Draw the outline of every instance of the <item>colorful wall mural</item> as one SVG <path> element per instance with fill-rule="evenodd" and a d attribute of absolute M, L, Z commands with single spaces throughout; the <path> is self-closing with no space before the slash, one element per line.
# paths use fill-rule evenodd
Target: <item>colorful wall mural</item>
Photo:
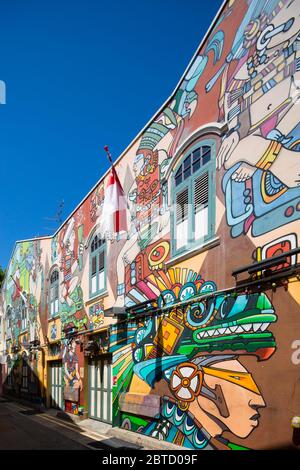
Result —
<path fill-rule="evenodd" d="M 236 237 L 251 230 L 252 236 L 258 236 L 299 219 L 299 175 L 295 166 L 299 149 L 299 114 L 298 109 L 300 90 L 298 82 L 300 69 L 299 56 L 299 16 L 295 2 L 251 1 L 249 5 L 243 21 L 236 34 L 228 57 L 218 73 L 222 71 L 219 101 L 220 114 L 228 124 L 228 131 L 222 140 L 222 144 L 218 155 L 218 168 L 225 167 L 226 171 L 222 183 L 226 204 L 227 223 L 231 228 L 232 237 Z M 214 83 L 215 75 L 207 85 L 208 93 Z M 286 171 L 287 167 L 294 170 Z"/>
<path fill-rule="evenodd" d="M 6 374 L 3 387 L 12 394 L 41 399 L 49 407 L 51 403 L 50 369 L 58 363 L 63 390 L 61 407 L 72 413 L 82 409 L 100 421 L 91 402 L 90 364 L 105 355 L 112 363 L 112 389 L 113 425 L 192 449 L 245 449 L 276 448 L 294 446 L 290 419 L 300 413 L 300 402 L 295 389 L 299 378 L 300 298 L 297 251 L 300 228 L 300 205 L 299 172 L 300 9 L 299 0 L 229 0 L 223 7 L 173 95 L 116 163 L 116 170 L 128 199 L 128 233 L 101 244 L 94 242 L 100 224 L 107 177 L 103 177 L 53 236 L 16 243 L 3 286 L 1 308 L 5 316 Z M 212 195 L 209 224 L 214 228 L 211 239 L 188 245 L 178 253 L 174 251 L 174 227 L 179 213 L 174 205 L 176 190 L 176 171 L 182 163 L 182 177 L 192 196 L 181 221 L 189 221 L 195 232 L 203 230 L 205 210 L 198 217 L 195 202 L 205 209 Z M 232 271 L 244 265 L 266 260 L 286 252 L 286 259 L 270 268 L 271 276 L 287 272 L 284 284 L 276 280 L 270 285 L 265 285 L 262 273 L 256 273 L 256 283 L 237 290 Z M 202 141 L 214 143 L 216 163 L 207 187 L 194 186 L 193 176 L 207 164 L 196 152 Z M 24 362 L 29 365 L 36 391 L 30 395 L 22 370 Z M 110 312 L 118 306 L 124 314 L 115 318 Z M 140 313 L 146 304 L 148 310 L 143 317 Z M 22 294 L 29 304 L 25 308 Z"/>
<path fill-rule="evenodd" d="M 114 336 L 116 340 L 116 350 L 114 368 L 119 386 L 115 389 L 116 413 L 121 413 L 121 426 L 176 444 L 195 449 L 215 449 L 234 448 L 239 446 L 222 438 L 223 431 L 229 430 L 238 437 L 246 438 L 259 424 L 259 408 L 267 406 L 252 375 L 239 360 L 243 355 L 255 355 L 259 361 L 267 360 L 276 352 L 276 341 L 268 326 L 278 320 L 273 307 L 266 293 L 226 295 L 213 294 L 217 286 L 211 281 L 205 281 L 198 273 L 187 270 L 185 282 L 173 284 L 173 288 L 162 291 L 158 300 L 159 305 L 171 306 L 167 312 L 130 325 L 114 326 L 110 344 L 114 351 Z M 149 394 L 160 395 L 160 388 L 163 392 L 155 414 L 147 402 Z M 136 399 L 132 402 L 131 390 L 135 394 L 144 394 L 137 411 Z M 188 302 L 197 294 L 205 298 L 201 301 Z M 135 414 L 144 416 L 144 422 L 136 419 Z M 175 306 L 178 300 L 185 302 L 183 306 Z M 133 408 L 135 412 L 133 416 L 127 413 Z M 150 410 L 151 420 L 145 418 Z M 119 341 L 124 328 L 123 339 Z"/>

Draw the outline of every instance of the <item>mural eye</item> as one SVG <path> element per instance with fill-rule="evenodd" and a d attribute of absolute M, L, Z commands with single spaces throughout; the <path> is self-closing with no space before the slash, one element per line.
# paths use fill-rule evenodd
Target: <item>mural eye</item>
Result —
<path fill-rule="evenodd" d="M 198 328 L 198 327 L 207 323 L 211 317 L 214 311 L 214 302 L 212 301 L 206 304 L 203 302 L 196 303 L 192 305 L 187 306 L 184 313 L 185 323 L 189 328 L 194 329 Z"/>
<path fill-rule="evenodd" d="M 226 298 L 225 298 L 220 307 L 219 310 L 220 317 L 223 319 L 227 317 L 231 311 L 234 304 L 236 300 L 232 297 L 228 297 Z"/>
<path fill-rule="evenodd" d="M 153 269 L 158 269 L 163 267 L 163 263 L 167 257 L 169 253 L 170 248 L 168 243 L 162 241 L 151 250 L 148 256 L 150 268 Z"/>

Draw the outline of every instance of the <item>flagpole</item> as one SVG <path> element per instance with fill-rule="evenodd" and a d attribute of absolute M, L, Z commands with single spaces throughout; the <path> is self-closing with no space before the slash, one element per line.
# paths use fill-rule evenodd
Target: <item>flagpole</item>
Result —
<path fill-rule="evenodd" d="M 108 145 L 104 146 L 104 150 L 106 151 L 108 159 L 112 166 L 113 168 L 114 166 L 114 164 L 110 153 L 109 150 L 108 146 L 106 146 Z"/>

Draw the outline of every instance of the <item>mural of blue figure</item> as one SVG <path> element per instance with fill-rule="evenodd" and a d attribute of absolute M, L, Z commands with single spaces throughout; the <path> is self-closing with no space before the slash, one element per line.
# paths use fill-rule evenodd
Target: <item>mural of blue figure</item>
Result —
<path fill-rule="evenodd" d="M 221 90 L 219 104 L 221 114 L 228 126 L 228 130 L 222 141 L 218 156 L 217 166 L 227 170 L 222 183 L 222 187 L 225 197 L 227 222 L 231 229 L 231 234 L 234 238 L 251 230 L 252 236 L 258 236 L 300 218 L 300 165 L 299 152 L 300 132 L 298 106 L 300 95 L 300 18 L 296 2 L 284 1 L 252 1 L 233 42 L 231 53 L 227 56 L 224 64 L 206 86 L 207 93 L 215 84 L 217 79 L 222 75 Z M 288 164 L 295 170 L 288 175 L 284 169 Z"/>

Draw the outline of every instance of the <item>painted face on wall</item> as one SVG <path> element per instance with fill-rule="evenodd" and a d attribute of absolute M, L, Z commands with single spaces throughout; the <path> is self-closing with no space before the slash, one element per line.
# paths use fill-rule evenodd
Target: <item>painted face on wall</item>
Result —
<path fill-rule="evenodd" d="M 68 351 L 70 356 L 73 356 L 75 353 L 75 348 L 76 346 L 74 341 L 71 341 L 68 345 Z"/>
<path fill-rule="evenodd" d="M 137 187 L 136 190 L 137 216 L 140 220 L 149 217 L 154 206 L 158 207 L 161 203 L 161 186 L 159 180 L 158 152 L 147 151 L 143 159 L 139 158 L 137 161 L 140 169 L 136 177 L 136 183 Z M 136 163 L 135 169 L 136 171 L 138 169 L 138 165 Z"/>
<path fill-rule="evenodd" d="M 203 392 L 198 395 L 196 399 L 199 406 L 199 413 L 201 410 L 201 421 L 205 428 L 210 432 L 210 428 L 215 422 L 222 430 L 228 430 L 237 436 L 243 438 L 247 437 L 259 424 L 259 409 L 266 406 L 265 402 L 259 390 L 250 373 L 242 366 L 238 360 L 232 360 L 216 363 L 211 367 L 203 368 L 204 374 L 203 380 L 204 388 Z M 216 399 L 210 399 L 205 392 L 206 387 L 216 395 Z M 204 424 L 203 412 L 207 415 L 207 422 Z"/>

